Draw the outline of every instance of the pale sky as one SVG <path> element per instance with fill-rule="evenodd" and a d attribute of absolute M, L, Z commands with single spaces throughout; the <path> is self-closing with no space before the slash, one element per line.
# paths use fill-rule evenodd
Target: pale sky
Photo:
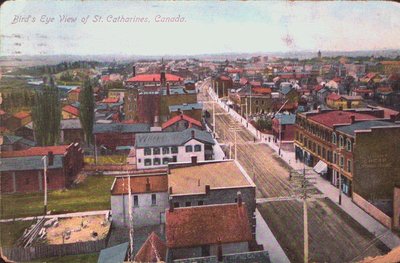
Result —
<path fill-rule="evenodd" d="M 128 55 L 191 55 L 211 53 L 244 52 L 248 53 L 257 52 L 318 51 L 344 51 L 390 49 L 400 49 L 400 5 L 392 2 L 346 2 L 342 1 L 328 2 L 289 2 L 284 1 L 246 2 L 220 2 L 208 1 L 204 2 L 118 1 L 26 1 L 18 0 L 6 2 L 0 8 L 1 55 L 54 55 L 61 54 L 84 55 L 109 55 L 113 54 Z M 147 17 L 150 21 L 142 23 L 114 23 L 105 21 L 108 16 L 117 17 L 121 15 L 128 17 Z M 155 23 L 156 15 L 170 17 L 183 16 L 186 22 L 176 23 Z M 76 17 L 76 23 L 60 23 L 61 15 Z M 30 16 L 28 22 L 13 23 L 17 18 Z M 39 21 L 43 16 L 55 19 L 48 24 Z M 102 16 L 103 22 L 92 22 L 96 15 Z M 82 18 L 89 17 L 88 22 L 83 23 Z"/>

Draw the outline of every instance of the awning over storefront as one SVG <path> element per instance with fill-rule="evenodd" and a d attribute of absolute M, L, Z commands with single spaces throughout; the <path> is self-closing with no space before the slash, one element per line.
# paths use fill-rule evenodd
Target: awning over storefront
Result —
<path fill-rule="evenodd" d="M 327 173 L 327 164 L 320 160 L 315 166 L 315 167 L 312 169 L 316 172 L 320 174 L 324 174 Z"/>

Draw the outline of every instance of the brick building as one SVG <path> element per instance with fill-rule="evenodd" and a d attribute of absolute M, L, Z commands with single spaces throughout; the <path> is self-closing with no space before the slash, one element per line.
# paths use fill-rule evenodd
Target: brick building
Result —
<path fill-rule="evenodd" d="M 2 165 L 0 166 L 1 188 L 2 193 L 33 192 L 43 191 L 44 187 L 43 172 L 44 164 L 42 158 L 50 152 L 54 153 L 54 161 L 53 165 L 48 166 L 47 175 L 48 190 L 64 189 L 70 186 L 83 166 L 83 151 L 77 143 L 69 145 L 42 147 L 33 147 L 26 150 L 5 152 L 1 152 Z"/>
<path fill-rule="evenodd" d="M 213 78 L 212 77 L 211 84 L 213 89 L 218 96 L 219 98 L 228 96 L 229 90 L 233 89 L 233 81 L 229 76 L 221 75 Z"/>
<path fill-rule="evenodd" d="M 276 114 L 274 119 L 272 119 L 272 130 L 274 137 L 275 135 L 276 140 L 289 141 L 294 141 L 295 127 L 296 115 L 294 114 L 282 114 L 278 113 L 280 114 Z"/>

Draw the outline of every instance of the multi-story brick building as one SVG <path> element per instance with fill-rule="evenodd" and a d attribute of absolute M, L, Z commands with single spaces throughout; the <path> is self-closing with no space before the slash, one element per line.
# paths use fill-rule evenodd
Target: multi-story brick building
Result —
<path fill-rule="evenodd" d="M 223 75 L 219 75 L 219 76 L 212 78 L 211 85 L 215 92 L 220 98 L 228 96 L 229 90 L 231 90 L 233 87 L 233 80 L 228 76 Z"/>

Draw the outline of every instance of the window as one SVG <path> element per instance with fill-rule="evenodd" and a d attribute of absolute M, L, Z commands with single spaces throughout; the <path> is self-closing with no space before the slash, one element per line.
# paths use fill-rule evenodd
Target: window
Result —
<path fill-rule="evenodd" d="M 204 205 L 204 201 L 203 200 L 199 200 L 201 201 L 198 201 L 198 206 L 200 206 Z"/>
<path fill-rule="evenodd" d="M 158 148 L 153 148 L 153 154 L 155 155 L 159 155 L 160 153 L 160 148 L 156 147 Z"/>
<path fill-rule="evenodd" d="M 175 147 L 171 147 L 171 153 L 178 153 L 178 147 L 174 146 Z"/>
<path fill-rule="evenodd" d="M 319 145 L 317 145 L 317 153 L 320 157 L 321 153 L 321 146 Z"/>
<path fill-rule="evenodd" d="M 344 145 L 344 140 L 343 136 L 339 136 L 339 147 L 343 147 Z"/>
<path fill-rule="evenodd" d="M 186 202 L 185 205 L 186 207 L 190 207 L 191 206 L 191 202 L 189 201 L 190 202 Z"/>
<path fill-rule="evenodd" d="M 255 100 L 255 104 L 258 105 L 258 100 Z"/>
<path fill-rule="evenodd" d="M 346 150 L 350 152 L 352 151 L 352 144 L 350 139 L 347 139 L 346 142 Z"/>
<path fill-rule="evenodd" d="M 141 159 L 139 157 L 138 162 L 139 163 L 141 163 Z"/>
<path fill-rule="evenodd" d="M 179 202 L 175 202 L 174 205 L 175 208 L 179 208 L 180 206 Z"/>
<path fill-rule="evenodd" d="M 138 197 L 137 195 L 134 195 L 134 207 L 138 207 L 139 206 Z"/>
<path fill-rule="evenodd" d="M 185 147 L 186 151 L 187 152 L 193 152 L 193 150 L 192 145 L 188 145 Z"/>
<path fill-rule="evenodd" d="M 152 160 L 150 159 L 145 159 L 144 161 L 144 165 L 147 166 L 151 166 L 152 164 Z"/>
<path fill-rule="evenodd" d="M 161 163 L 161 162 L 160 158 L 154 158 L 153 160 L 153 164 L 156 165 L 160 165 Z"/>
<path fill-rule="evenodd" d="M 337 155 L 335 152 L 333 155 L 333 163 L 335 163 L 336 165 L 337 161 Z"/>
<path fill-rule="evenodd" d="M 151 195 L 152 205 L 156 205 L 156 194 L 153 194 Z"/>
<path fill-rule="evenodd" d="M 326 150 L 323 146 L 322 151 L 322 155 L 323 159 L 326 159 Z"/>
<path fill-rule="evenodd" d="M 163 147 L 162 149 L 162 153 L 165 154 L 169 154 L 169 147 Z"/>
<path fill-rule="evenodd" d="M 170 162 L 177 162 L 177 156 L 172 156 L 172 161 Z"/>
<path fill-rule="evenodd" d="M 165 158 L 163 158 L 163 164 L 165 165 L 169 163 L 169 158 L 167 157 Z"/>
<path fill-rule="evenodd" d="M 332 133 L 332 143 L 335 144 L 337 143 L 337 138 L 335 133 Z"/>
<path fill-rule="evenodd" d="M 144 148 L 144 155 L 151 155 L 151 149 L 149 148 Z"/>
<path fill-rule="evenodd" d="M 347 163 L 347 171 L 351 173 L 352 171 L 351 164 L 351 160 L 348 160 Z"/>
<path fill-rule="evenodd" d="M 340 167 L 342 167 L 343 169 L 344 163 L 344 158 L 342 155 L 340 158 Z"/>
<path fill-rule="evenodd" d="M 194 147 L 194 151 L 197 152 L 201 152 L 201 145 L 195 145 Z"/>

